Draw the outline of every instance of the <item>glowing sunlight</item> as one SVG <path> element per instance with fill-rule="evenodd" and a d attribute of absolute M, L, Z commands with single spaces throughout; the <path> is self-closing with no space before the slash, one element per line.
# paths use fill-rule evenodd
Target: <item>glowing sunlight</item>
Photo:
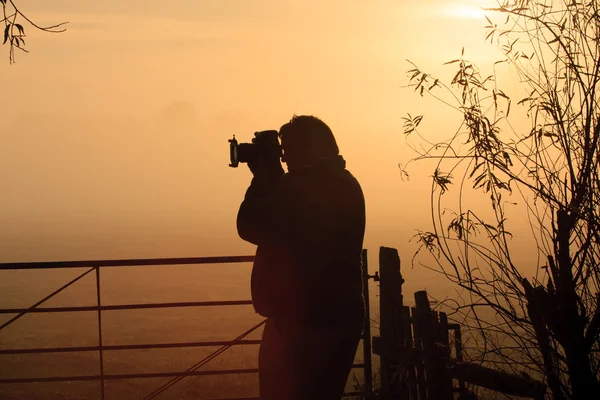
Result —
<path fill-rule="evenodd" d="M 494 0 L 465 0 L 467 1 L 456 2 L 452 2 L 448 4 L 445 8 L 445 13 L 455 18 L 466 19 L 482 19 L 486 13 L 484 9 L 487 8 L 493 7 L 497 5 Z"/>

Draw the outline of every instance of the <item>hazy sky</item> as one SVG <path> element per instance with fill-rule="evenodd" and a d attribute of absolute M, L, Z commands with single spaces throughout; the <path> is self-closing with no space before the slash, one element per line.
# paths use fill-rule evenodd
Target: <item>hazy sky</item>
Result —
<path fill-rule="evenodd" d="M 454 128 L 449 111 L 401 87 L 406 82 L 407 58 L 432 72 L 443 73 L 442 63 L 458 56 L 463 46 L 471 60 L 484 64 L 500 57 L 496 49 L 483 41 L 485 20 L 479 7 L 491 5 L 494 0 L 382 0 L 372 1 L 342 0 L 143 0 L 47 0 L 43 2 L 19 0 L 17 4 L 30 18 L 43 25 L 69 21 L 65 34 L 43 34 L 26 26 L 29 54 L 16 53 L 17 63 L 9 66 L 7 46 L 0 48 L 0 71 L 4 96 L 0 112 L 3 128 L 0 132 L 0 261 L 112 258 L 201 256 L 252 253 L 254 248 L 238 239 L 235 229 L 235 215 L 251 176 L 247 168 L 229 169 L 227 140 L 234 133 L 240 141 L 249 140 L 255 130 L 277 129 L 295 114 L 314 114 L 331 126 L 349 168 L 362 183 L 367 202 L 367 234 L 365 245 L 375 255 L 380 245 L 399 247 L 407 265 L 415 247 L 408 241 L 417 228 L 429 228 L 429 169 L 416 170 L 410 183 L 402 182 L 396 164 L 412 156 L 403 139 L 401 116 L 425 113 L 430 130 Z"/>

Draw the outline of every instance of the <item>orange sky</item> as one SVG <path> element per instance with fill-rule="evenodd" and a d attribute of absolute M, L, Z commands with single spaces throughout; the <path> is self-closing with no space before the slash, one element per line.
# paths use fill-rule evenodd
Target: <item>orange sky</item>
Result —
<path fill-rule="evenodd" d="M 235 229 L 235 215 L 250 178 L 247 168 L 229 169 L 227 140 L 234 133 L 240 141 L 249 140 L 254 130 L 277 129 L 294 114 L 314 114 L 331 126 L 348 166 L 362 184 L 366 196 L 368 225 L 365 246 L 375 255 L 380 245 L 398 247 L 407 266 L 416 247 L 408 241 L 417 228 L 429 228 L 429 169 L 413 170 L 413 180 L 402 183 L 396 164 L 412 156 L 403 139 L 401 116 L 425 113 L 428 130 L 456 129 L 450 111 L 399 86 L 406 83 L 407 58 L 432 72 L 444 73 L 441 64 L 460 55 L 461 47 L 473 61 L 484 64 L 501 57 L 494 47 L 483 42 L 485 21 L 479 7 L 493 4 L 493 0 L 380 0 L 373 2 L 353 0 L 175 0 L 170 2 L 151 0 L 104 1 L 52 0 L 41 2 L 18 0 L 22 10 L 41 25 L 69 21 L 65 34 L 42 34 L 27 26 L 29 54 L 17 53 L 17 64 L 8 65 L 8 48 L 1 48 L 0 70 L 4 96 L 0 117 L 4 125 L 0 135 L 0 185 L 0 261 L 197 256 L 253 253 L 253 247 L 238 239 Z"/>

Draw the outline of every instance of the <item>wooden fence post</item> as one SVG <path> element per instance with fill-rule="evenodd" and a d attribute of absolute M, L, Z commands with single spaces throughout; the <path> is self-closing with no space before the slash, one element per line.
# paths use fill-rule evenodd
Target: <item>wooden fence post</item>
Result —
<path fill-rule="evenodd" d="M 379 255 L 380 277 L 380 336 L 381 350 L 380 354 L 381 376 L 381 394 L 387 398 L 407 400 L 406 382 L 402 378 L 402 372 L 398 367 L 400 361 L 394 350 L 404 345 L 405 333 L 404 324 L 409 322 L 402 322 L 402 310 L 403 306 L 402 285 L 404 281 L 400 272 L 400 260 L 397 249 L 381 247 Z"/>
<path fill-rule="evenodd" d="M 422 334 L 423 352 L 423 358 L 426 374 L 427 399 L 436 400 L 452 400 L 452 379 L 449 373 L 448 324 L 446 314 L 432 311 L 426 291 L 419 291 L 414 294 L 416 306 L 414 316 Z"/>
<path fill-rule="evenodd" d="M 373 396 L 373 384 L 372 363 L 371 332 L 370 300 L 369 291 L 369 278 L 371 277 L 368 272 L 368 261 L 367 250 L 363 248 L 362 255 L 363 285 L 363 293 L 365 300 L 365 318 L 363 330 L 363 353 L 364 375 L 364 390 L 366 398 L 369 399 Z"/>
<path fill-rule="evenodd" d="M 413 350 L 415 355 L 414 360 L 414 364 L 416 371 L 416 377 L 415 384 L 417 388 L 418 397 L 414 399 L 427 400 L 427 388 L 426 383 L 425 368 L 423 360 L 424 347 L 423 340 L 423 335 L 422 331 L 423 325 L 422 320 L 424 315 L 415 307 L 411 307 L 412 319 L 412 324 L 414 335 L 414 345 Z"/>
<path fill-rule="evenodd" d="M 416 357 L 413 338 L 412 322 L 410 310 L 409 306 L 402 306 L 401 316 L 403 323 L 404 334 L 405 366 L 407 370 L 405 379 L 407 380 L 406 387 L 408 394 L 407 398 L 413 400 L 418 400 L 416 367 L 415 364 Z"/>

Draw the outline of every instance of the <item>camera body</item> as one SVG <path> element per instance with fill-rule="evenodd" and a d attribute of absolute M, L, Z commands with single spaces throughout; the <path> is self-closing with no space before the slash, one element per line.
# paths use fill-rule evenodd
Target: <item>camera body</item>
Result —
<path fill-rule="evenodd" d="M 282 150 L 278 136 L 278 131 L 274 130 L 263 131 L 255 132 L 254 137 L 250 143 L 238 143 L 234 134 L 233 138 L 228 140 L 230 147 L 230 167 L 238 167 L 239 163 L 245 163 L 257 161 L 262 158 L 276 157 L 281 158 L 282 154 Z"/>

